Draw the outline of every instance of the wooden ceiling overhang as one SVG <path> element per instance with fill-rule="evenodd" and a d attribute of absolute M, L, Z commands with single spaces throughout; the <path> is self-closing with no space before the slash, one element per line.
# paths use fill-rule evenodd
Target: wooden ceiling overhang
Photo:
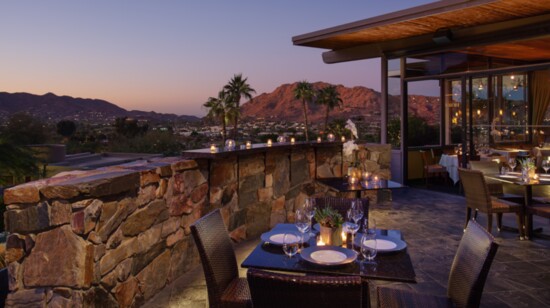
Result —
<path fill-rule="evenodd" d="M 292 37 L 294 45 L 329 49 L 322 54 L 324 63 L 335 63 L 380 57 L 395 58 L 407 56 L 416 56 L 446 52 L 459 52 L 501 58 L 531 61 L 550 61 L 550 0 L 448 0 L 428 4 L 376 17 Z"/>

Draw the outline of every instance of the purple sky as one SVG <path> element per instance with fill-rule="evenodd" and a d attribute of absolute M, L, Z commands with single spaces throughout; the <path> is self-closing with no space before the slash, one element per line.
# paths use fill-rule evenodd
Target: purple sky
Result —
<path fill-rule="evenodd" d="M 79 97 L 105 99 L 124 108 L 203 116 L 206 111 L 201 105 L 211 96 L 215 96 L 234 74 L 243 73 L 258 94 L 272 91 L 281 84 L 303 80 L 322 81 L 349 86 L 364 86 L 379 90 L 379 60 L 370 60 L 328 65 L 321 61 L 321 49 L 292 46 L 293 36 L 431 2 L 430 0 L 405 0 L 295 1 L 285 0 L 269 1 L 237 0 L 231 1 L 191 0 L 187 1 L 171 0 L 156 1 L 144 0 L 108 0 L 86 1 L 54 0 L 48 1 L 36 0 L 20 1 L 11 0 L 0 3 L 0 92 L 27 92 L 40 95 L 48 92 Z"/>

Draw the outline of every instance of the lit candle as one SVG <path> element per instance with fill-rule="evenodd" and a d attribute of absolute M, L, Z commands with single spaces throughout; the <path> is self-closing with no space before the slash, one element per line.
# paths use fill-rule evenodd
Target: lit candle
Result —
<path fill-rule="evenodd" d="M 272 146 L 272 141 L 273 140 L 269 139 L 267 141 L 267 146 L 270 147 Z"/>
<path fill-rule="evenodd" d="M 345 231 L 342 231 L 341 235 L 342 239 L 342 242 L 345 244 L 347 240 L 347 236 Z"/>
<path fill-rule="evenodd" d="M 217 148 L 215 144 L 212 144 L 210 148 L 211 153 L 215 153 L 217 152 Z"/>
<path fill-rule="evenodd" d="M 317 246 L 325 246 L 325 244 L 320 236 L 317 242 Z"/>
<path fill-rule="evenodd" d="M 356 177 L 352 176 L 347 180 L 349 180 L 349 184 L 352 185 L 353 185 L 357 184 L 358 180 Z"/>
<path fill-rule="evenodd" d="M 378 176 L 374 176 L 374 181 L 377 182 L 379 181 L 379 177 Z"/>
<path fill-rule="evenodd" d="M 246 148 L 249 149 L 252 147 L 251 141 L 246 141 Z"/>
<path fill-rule="evenodd" d="M 290 140 L 291 144 L 294 144 L 295 142 L 295 138 L 293 137 L 292 136 Z"/>
<path fill-rule="evenodd" d="M 319 144 L 322 140 L 321 137 L 317 137 L 317 141 Z"/>
<path fill-rule="evenodd" d="M 331 142 L 332 142 L 336 139 L 335 138 L 334 134 L 331 133 L 327 135 L 327 140 Z"/>
<path fill-rule="evenodd" d="M 342 142 L 346 142 L 346 137 L 344 136 L 342 136 L 341 139 Z"/>
<path fill-rule="evenodd" d="M 367 171 L 366 171 L 362 173 L 362 179 L 365 180 L 365 181 L 369 179 L 370 175 L 371 174 Z"/>

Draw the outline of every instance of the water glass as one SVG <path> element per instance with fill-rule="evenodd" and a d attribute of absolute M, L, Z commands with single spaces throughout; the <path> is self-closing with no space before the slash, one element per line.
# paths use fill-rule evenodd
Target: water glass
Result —
<path fill-rule="evenodd" d="M 508 164 L 510 167 L 512 172 L 513 171 L 514 171 L 517 165 L 517 163 L 516 158 L 509 158 L 508 160 Z"/>
<path fill-rule="evenodd" d="M 307 216 L 304 210 L 297 209 L 295 213 L 295 224 L 297 228 L 300 232 L 302 236 L 302 245 L 303 243 L 303 238 L 305 233 L 309 231 L 310 224 L 310 220 Z"/>
<path fill-rule="evenodd" d="M 543 160 L 542 163 L 542 168 L 544 169 L 545 173 L 548 173 L 548 171 L 550 168 L 550 161 L 548 160 Z"/>
<path fill-rule="evenodd" d="M 365 234 L 361 239 L 361 253 L 364 259 L 368 261 L 373 261 L 375 258 L 377 254 L 377 247 L 376 236 L 372 234 Z"/>
<path fill-rule="evenodd" d="M 314 216 L 316 209 L 315 198 L 308 198 L 305 200 L 304 209 L 305 214 L 309 220 L 309 225 L 311 231 L 311 227 L 312 219 Z"/>
<path fill-rule="evenodd" d="M 289 232 L 284 234 L 283 239 L 283 250 L 286 255 L 290 258 L 291 258 L 297 253 L 299 249 L 300 237 L 301 236 L 294 232 Z"/>
<path fill-rule="evenodd" d="M 351 206 L 351 207 L 353 211 L 353 220 L 356 224 L 360 222 L 360 221 L 363 217 L 364 214 L 363 209 L 362 201 L 358 199 L 354 200 L 356 201 L 352 201 Z"/>

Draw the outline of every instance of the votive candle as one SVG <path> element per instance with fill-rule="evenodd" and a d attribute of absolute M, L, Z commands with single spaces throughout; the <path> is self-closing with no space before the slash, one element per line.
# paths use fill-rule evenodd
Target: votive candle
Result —
<path fill-rule="evenodd" d="M 295 138 L 293 137 L 292 136 L 290 140 L 291 144 L 295 144 Z"/>
<path fill-rule="evenodd" d="M 252 147 L 251 141 L 246 141 L 246 148 L 249 149 Z"/>
<path fill-rule="evenodd" d="M 346 137 L 344 136 L 341 137 L 341 142 L 346 142 Z"/>
<path fill-rule="evenodd" d="M 272 141 L 273 140 L 269 139 L 267 141 L 267 146 L 270 147 L 272 146 Z"/>
<path fill-rule="evenodd" d="M 317 141 L 319 144 L 322 140 L 321 137 L 317 137 Z"/>
<path fill-rule="evenodd" d="M 362 173 L 362 179 L 364 180 L 368 180 L 370 176 L 370 173 L 367 171 L 366 171 Z"/>
<path fill-rule="evenodd" d="M 212 153 L 216 153 L 217 151 L 217 146 L 214 144 L 213 143 L 210 147 L 211 154 Z"/>

